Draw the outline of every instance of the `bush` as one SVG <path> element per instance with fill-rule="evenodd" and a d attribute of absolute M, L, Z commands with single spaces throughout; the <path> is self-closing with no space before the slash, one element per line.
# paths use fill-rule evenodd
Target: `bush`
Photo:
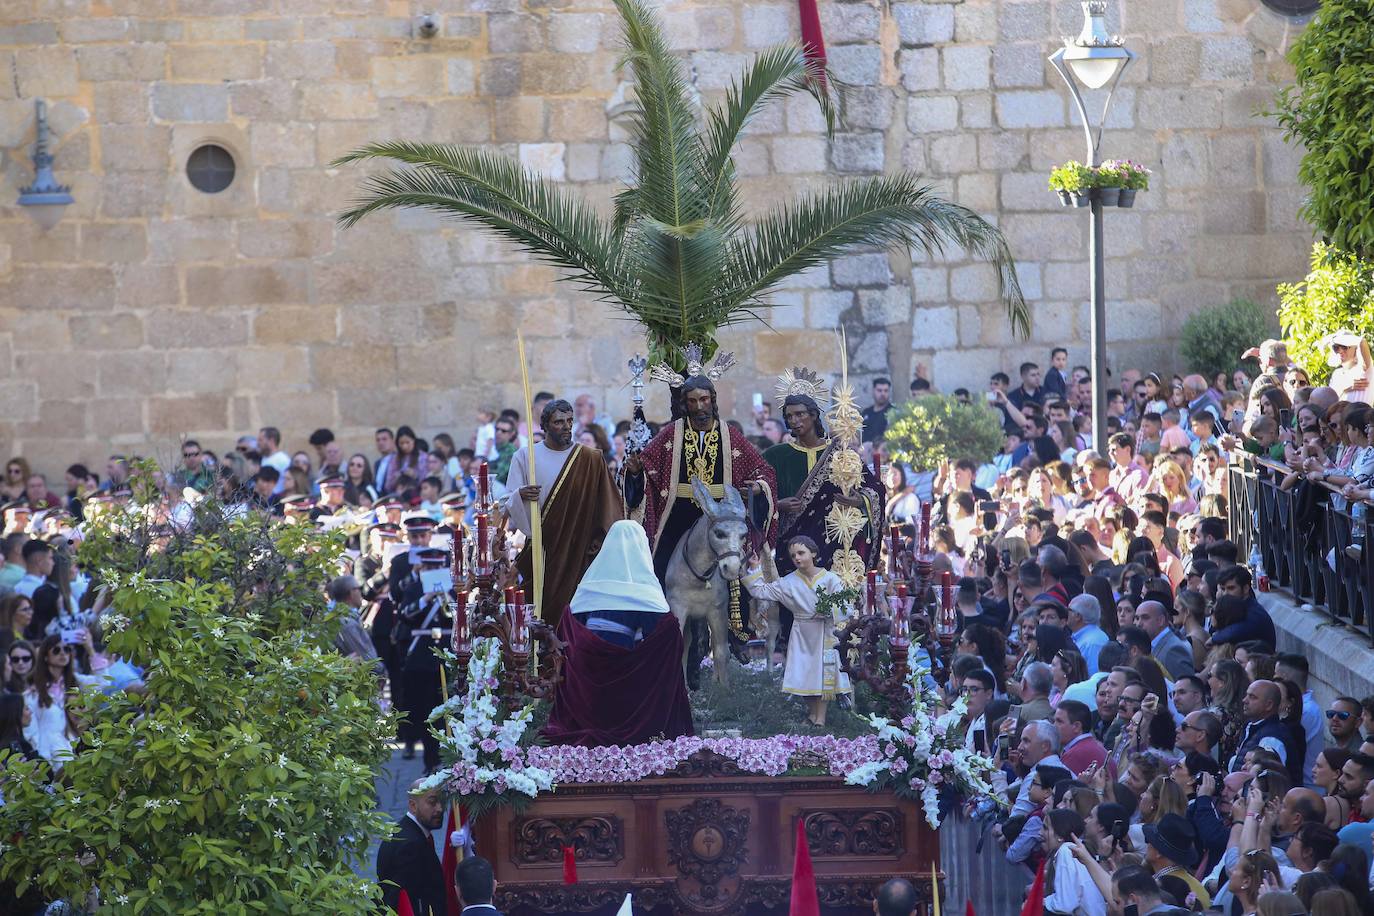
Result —
<path fill-rule="evenodd" d="M 1210 381 L 1216 373 L 1225 371 L 1228 375 L 1238 368 L 1244 368 L 1253 376 L 1258 369 L 1255 360 L 1242 361 L 1238 355 L 1274 334 L 1274 322 L 1260 305 L 1247 299 L 1237 299 L 1223 305 L 1208 307 L 1190 316 L 1181 327 L 1180 353 L 1189 370 L 1203 375 Z"/>
<path fill-rule="evenodd" d="M 917 470 L 936 470 L 943 462 L 968 458 L 981 463 L 999 451 L 1004 442 L 1001 414 L 982 402 L 965 404 L 950 396 L 930 395 L 911 400 L 898 408 L 887 430 L 885 441 L 891 460 L 905 463 Z"/>
<path fill-rule="evenodd" d="M 89 692 L 69 701 L 87 728 L 58 785 L 44 787 L 45 762 L 0 761 L 0 834 L 10 842 L 0 860 L 0 873 L 23 889 L 33 883 L 49 896 L 82 902 L 98 891 L 102 913 L 304 913 L 361 914 L 375 912 L 378 888 L 352 870 L 386 822 L 375 811 L 374 773 L 388 754 L 385 741 L 393 726 L 377 705 L 377 683 L 368 665 L 340 656 L 331 646 L 339 617 L 328 611 L 320 590 L 342 549 L 339 540 L 302 527 L 269 523 L 256 514 L 227 521 L 220 506 L 195 506 L 171 533 L 137 508 L 89 525 L 78 559 L 113 590 L 114 610 L 102 616 L 108 650 L 145 668 L 146 696 Z"/>
<path fill-rule="evenodd" d="M 1290 141 L 1300 142 L 1305 150 L 1298 176 L 1311 190 L 1300 212 L 1321 234 L 1338 248 L 1374 258 L 1374 208 L 1370 208 L 1370 170 L 1374 155 L 1374 131 L 1370 131 L 1370 98 L 1374 97 L 1374 69 L 1368 65 L 1374 50 L 1374 23 L 1368 0 L 1323 0 L 1319 10 L 1298 36 L 1287 56 L 1295 70 L 1295 84 L 1280 91 L 1275 114 Z"/>
<path fill-rule="evenodd" d="M 1354 330 L 1366 338 L 1374 338 L 1374 264 L 1318 242 L 1313 248 L 1310 271 L 1302 282 L 1278 286 L 1281 304 L 1278 313 L 1291 360 L 1306 370 L 1313 384 L 1325 384 L 1333 371 L 1326 361 L 1327 352 L 1322 346 L 1322 339 L 1334 331 L 1345 329 Z"/>

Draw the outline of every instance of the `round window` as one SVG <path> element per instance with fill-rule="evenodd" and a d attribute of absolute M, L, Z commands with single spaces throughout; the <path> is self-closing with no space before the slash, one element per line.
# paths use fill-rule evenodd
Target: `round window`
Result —
<path fill-rule="evenodd" d="M 187 161 L 186 170 L 189 181 L 197 190 L 209 194 L 219 193 L 228 188 L 234 180 L 236 169 L 235 161 L 231 153 L 222 146 L 215 144 L 206 144 L 198 147 L 192 152 Z"/>
<path fill-rule="evenodd" d="M 1276 12 L 1289 17 L 1305 17 L 1315 12 L 1320 6 L 1320 0 L 1261 0 L 1265 5 Z"/>

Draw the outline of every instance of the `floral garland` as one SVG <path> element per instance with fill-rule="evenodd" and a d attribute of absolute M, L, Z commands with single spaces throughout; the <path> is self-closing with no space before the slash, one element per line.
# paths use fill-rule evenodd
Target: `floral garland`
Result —
<path fill-rule="evenodd" d="M 539 792 L 552 790 L 556 782 L 550 772 L 528 763 L 520 743 L 534 714 L 533 702 L 505 717 L 496 692 L 503 667 L 498 639 L 484 636 L 473 641 L 466 691 L 450 697 L 430 713 L 428 721 L 440 742 L 440 751 L 446 765 L 418 785 L 417 793 L 439 788 L 459 797 L 469 806 L 484 809 L 523 797 L 533 799 Z M 442 653 L 441 664 L 453 657 L 447 653 Z"/>
<path fill-rule="evenodd" d="M 858 765 L 844 776 L 848 784 L 864 786 L 872 790 L 889 789 L 899 796 L 921 801 L 929 825 L 938 829 L 940 822 L 940 790 L 947 786 L 968 797 L 1002 802 L 992 786 L 992 774 L 997 770 L 992 760 L 985 755 L 968 750 L 964 744 L 966 703 L 961 696 L 947 712 L 936 716 L 936 696 L 925 680 L 929 672 L 928 662 L 918 662 L 911 669 L 908 687 L 912 695 L 911 713 L 895 723 L 881 716 L 871 715 L 867 720 L 876 727 L 879 746 L 878 758 Z"/>

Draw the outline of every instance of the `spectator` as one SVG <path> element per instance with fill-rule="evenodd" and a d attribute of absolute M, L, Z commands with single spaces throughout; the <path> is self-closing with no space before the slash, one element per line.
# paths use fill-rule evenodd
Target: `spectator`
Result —
<path fill-rule="evenodd" d="M 1213 632 L 1209 644 L 1238 643 L 1250 640 L 1257 640 L 1268 647 L 1268 651 L 1272 652 L 1275 645 L 1275 631 L 1271 617 L 1255 596 L 1252 587 L 1253 578 L 1248 568 L 1233 565 L 1223 569 L 1218 576 L 1218 596 L 1227 595 L 1244 602 L 1244 617 Z"/>
<path fill-rule="evenodd" d="M 862 411 L 863 427 L 862 442 L 880 442 L 885 435 L 889 420 L 889 414 L 891 407 L 891 380 L 886 377 L 876 377 L 871 384 L 872 404 Z"/>
<path fill-rule="evenodd" d="M 1190 644 L 1177 635 L 1169 624 L 1166 609 L 1158 600 L 1143 601 L 1136 610 L 1135 622 L 1150 638 L 1149 653 L 1164 667 L 1171 677 L 1175 679 L 1193 672 L 1193 654 Z"/>
<path fill-rule="evenodd" d="M 875 895 L 874 910 L 877 916 L 915 916 L 919 898 L 915 888 L 909 881 L 899 878 L 894 878 L 883 884 Z"/>
<path fill-rule="evenodd" d="M 1041 378 L 1040 367 L 1032 362 L 1026 362 L 1020 365 L 1020 386 L 1008 395 L 1008 399 L 1012 405 L 1019 410 L 1024 410 L 1028 404 L 1040 405 L 1043 400 L 1043 392 L 1040 384 Z"/>
<path fill-rule="evenodd" d="M 1092 712 L 1086 704 L 1070 699 L 1061 702 L 1055 711 L 1053 721 L 1062 750 L 1060 756 L 1066 768 L 1076 776 L 1080 776 L 1091 767 L 1095 768 L 1105 765 L 1107 758 L 1107 749 L 1092 734 L 1093 719 Z"/>

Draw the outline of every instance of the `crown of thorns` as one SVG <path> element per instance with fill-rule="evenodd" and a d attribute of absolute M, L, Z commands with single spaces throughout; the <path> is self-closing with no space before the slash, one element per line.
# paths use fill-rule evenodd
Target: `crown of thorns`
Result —
<path fill-rule="evenodd" d="M 697 344 L 689 344 L 681 351 L 686 362 L 687 372 L 685 376 L 678 373 L 665 363 L 656 363 L 649 371 L 650 380 L 666 383 L 674 389 L 680 388 L 688 378 L 704 376 L 714 382 L 736 364 L 733 352 L 719 353 L 709 368 L 702 364 L 702 347 Z"/>

